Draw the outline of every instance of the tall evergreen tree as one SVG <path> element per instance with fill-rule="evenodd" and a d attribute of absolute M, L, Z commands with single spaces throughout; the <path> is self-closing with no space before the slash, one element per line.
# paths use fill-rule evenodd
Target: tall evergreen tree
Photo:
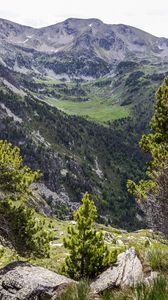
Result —
<path fill-rule="evenodd" d="M 41 173 L 37 171 L 33 171 L 28 167 L 23 165 L 23 160 L 20 154 L 20 149 L 17 147 L 13 147 L 11 143 L 9 143 L 6 141 L 0 140 L 0 189 L 5 192 L 16 193 L 18 197 L 18 193 L 25 194 L 25 193 L 29 193 L 30 191 L 29 187 L 33 181 L 39 178 L 40 174 Z"/>
<path fill-rule="evenodd" d="M 5 224 L 5 227 L 3 224 L 3 230 L 5 230 L 5 236 L 10 242 L 13 246 L 18 254 L 27 257 L 33 256 L 34 257 L 49 257 L 50 251 L 50 244 L 49 244 L 53 237 L 52 232 L 47 228 L 46 223 L 38 218 L 33 209 L 26 206 L 24 202 L 18 206 L 19 205 L 15 205 L 15 202 L 8 199 L 4 199 L 6 200 L 0 202 L 0 219 L 1 217 L 0 225 L 1 230 L 1 223 Z"/>
<path fill-rule="evenodd" d="M 102 232 L 96 232 L 95 227 L 95 220 L 97 216 L 97 211 L 93 201 L 89 200 L 89 195 L 90 194 L 86 193 L 83 198 L 81 207 L 74 213 L 74 219 L 76 222 L 75 226 L 68 227 L 68 237 L 64 239 L 64 246 L 69 249 L 70 255 L 66 259 L 66 265 L 64 269 L 68 275 L 72 278 L 76 279 L 85 278 L 92 278 L 97 275 L 106 267 L 107 267 L 110 261 L 110 254 L 108 249 L 104 242 L 103 236 Z"/>
<path fill-rule="evenodd" d="M 50 248 L 49 243 L 52 239 L 51 231 L 45 229 L 45 221 L 44 223 L 38 218 L 37 218 L 33 209 L 27 207 L 27 204 L 25 200 L 27 200 L 31 191 L 30 184 L 40 176 L 40 172 L 36 171 L 32 171 L 29 167 L 23 165 L 23 161 L 20 155 L 20 149 L 5 141 L 0 140 L 0 192 L 3 191 L 3 196 L 0 202 L 0 230 L 4 237 L 9 240 L 18 253 L 24 256 L 28 256 L 32 255 L 37 256 L 48 256 Z M 20 200 L 17 202 L 12 200 Z"/>
<path fill-rule="evenodd" d="M 156 94 L 157 98 L 155 106 L 155 111 L 151 121 L 151 133 L 142 136 L 140 143 L 142 150 L 151 155 L 152 160 L 148 164 L 148 168 L 146 173 L 149 179 L 145 180 L 142 180 L 137 184 L 130 180 L 128 180 L 128 189 L 136 198 L 142 207 L 144 204 L 146 214 L 148 219 L 149 217 L 152 222 L 152 226 L 155 226 L 155 228 L 168 234 L 168 230 L 164 224 L 168 224 L 168 76 L 159 89 Z M 161 220 L 162 218 L 164 222 Z"/>

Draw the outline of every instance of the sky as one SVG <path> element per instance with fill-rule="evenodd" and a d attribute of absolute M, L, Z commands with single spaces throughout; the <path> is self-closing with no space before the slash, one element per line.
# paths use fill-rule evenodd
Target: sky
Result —
<path fill-rule="evenodd" d="M 168 0 L 96 0 L 25 0 L 0 0 L 0 18 L 4 18 L 24 25 L 28 25 L 34 27 L 42 27 L 57 23 L 71 17 L 80 18 L 97 18 L 108 24 L 127 24 L 144 30 L 156 36 L 168 37 Z"/>

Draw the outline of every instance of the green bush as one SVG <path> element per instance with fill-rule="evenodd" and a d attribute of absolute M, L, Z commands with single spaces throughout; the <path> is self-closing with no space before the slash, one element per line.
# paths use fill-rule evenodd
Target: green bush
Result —
<path fill-rule="evenodd" d="M 0 212 L 1 224 L 4 223 L 5 225 L 5 234 L 7 239 L 11 242 L 16 251 L 23 256 L 49 257 L 50 247 L 49 243 L 52 239 L 52 234 L 50 229 L 46 230 L 44 224 L 45 226 L 45 220 L 44 222 L 37 218 L 33 209 L 26 207 L 23 203 L 18 206 L 13 203 L 10 199 L 6 199 L 0 202 Z"/>
<path fill-rule="evenodd" d="M 154 245 L 148 250 L 147 255 L 147 260 L 153 270 L 160 271 L 166 271 L 168 268 L 168 249 L 166 248 L 161 247 L 157 245 Z"/>
<path fill-rule="evenodd" d="M 23 165 L 23 160 L 20 154 L 20 149 L 17 147 L 12 146 L 12 144 L 7 142 L 7 141 L 0 140 L 0 189 L 6 192 L 13 194 L 17 193 L 17 198 L 20 192 L 23 196 L 23 194 L 30 193 L 31 191 L 30 186 L 32 182 L 36 180 L 40 177 L 41 173 L 38 171 L 33 171 L 28 167 Z"/>
<path fill-rule="evenodd" d="M 23 160 L 20 154 L 20 149 L 14 146 L 6 141 L 0 140 L 0 190 L 2 190 L 4 194 L 4 198 L 0 203 L 0 224 L 2 235 L 10 242 L 17 252 L 23 256 L 48 257 L 50 248 L 49 243 L 52 239 L 52 235 L 50 230 L 45 230 L 45 221 L 43 222 L 37 218 L 34 210 L 27 207 L 26 203 L 29 196 L 32 192 L 30 185 L 41 175 L 39 171 L 33 171 L 28 167 L 23 165 Z"/>

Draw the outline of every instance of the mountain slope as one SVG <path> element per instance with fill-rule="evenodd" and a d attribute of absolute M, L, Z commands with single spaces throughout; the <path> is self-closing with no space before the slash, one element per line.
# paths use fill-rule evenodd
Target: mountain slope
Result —
<path fill-rule="evenodd" d="M 83 20 L 77 19 L 69 19 L 64 22 L 44 28 L 36 29 L 20 25 L 0 19 L 0 137 L 20 146 L 25 162 L 34 169 L 39 169 L 44 173 L 41 181 L 36 187 L 50 206 L 49 213 L 64 218 L 78 206 L 83 193 L 87 191 L 93 195 L 103 221 L 127 228 L 136 228 L 142 225 L 143 221 L 133 198 L 127 193 L 126 184 L 128 178 L 139 179 L 143 177 L 147 158 L 139 151 L 138 142 L 142 133 L 149 130 L 148 123 L 152 113 L 155 92 L 168 70 L 167 63 L 168 48 L 166 39 L 154 37 L 140 30 L 124 25 L 107 25 L 96 19 Z"/>
<path fill-rule="evenodd" d="M 15 144 L 18 144 L 21 148 L 25 163 L 29 165 L 34 169 L 40 169 L 43 173 L 42 182 L 46 184 L 38 187 L 50 204 L 55 214 L 60 214 L 59 207 L 59 203 L 62 207 L 62 217 L 70 207 L 76 207 L 74 201 L 79 202 L 82 194 L 86 191 L 96 196 L 95 200 L 99 209 L 100 214 L 108 217 L 110 222 L 116 224 L 126 226 L 137 226 L 135 202 L 128 195 L 126 191 L 126 181 L 130 173 L 134 177 L 138 175 L 136 169 L 143 169 L 143 159 L 136 143 L 138 136 L 133 133 L 127 138 L 124 131 L 118 128 L 106 128 L 84 120 L 78 117 L 69 117 L 46 104 L 42 104 L 37 100 L 29 97 L 21 98 L 15 95 L 11 92 L 0 92 L 1 105 L 0 138 L 9 140 Z M 132 162 L 129 161 L 130 155 L 132 156 Z M 56 192 L 56 194 L 50 192 L 51 191 Z M 45 186 L 50 190 L 48 191 Z"/>

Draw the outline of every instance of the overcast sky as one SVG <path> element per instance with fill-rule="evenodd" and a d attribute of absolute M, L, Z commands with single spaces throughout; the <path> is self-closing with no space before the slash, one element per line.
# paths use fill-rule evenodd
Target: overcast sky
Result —
<path fill-rule="evenodd" d="M 70 17 L 87 18 L 97 18 L 108 24 L 119 24 L 119 23 L 131 25 L 144 30 L 157 36 L 163 36 L 168 38 L 168 0 L 95 0 L 0 0 L 0 18 L 3 18 L 17 22 L 21 24 L 29 25 L 35 27 L 41 27 L 57 23 Z"/>

